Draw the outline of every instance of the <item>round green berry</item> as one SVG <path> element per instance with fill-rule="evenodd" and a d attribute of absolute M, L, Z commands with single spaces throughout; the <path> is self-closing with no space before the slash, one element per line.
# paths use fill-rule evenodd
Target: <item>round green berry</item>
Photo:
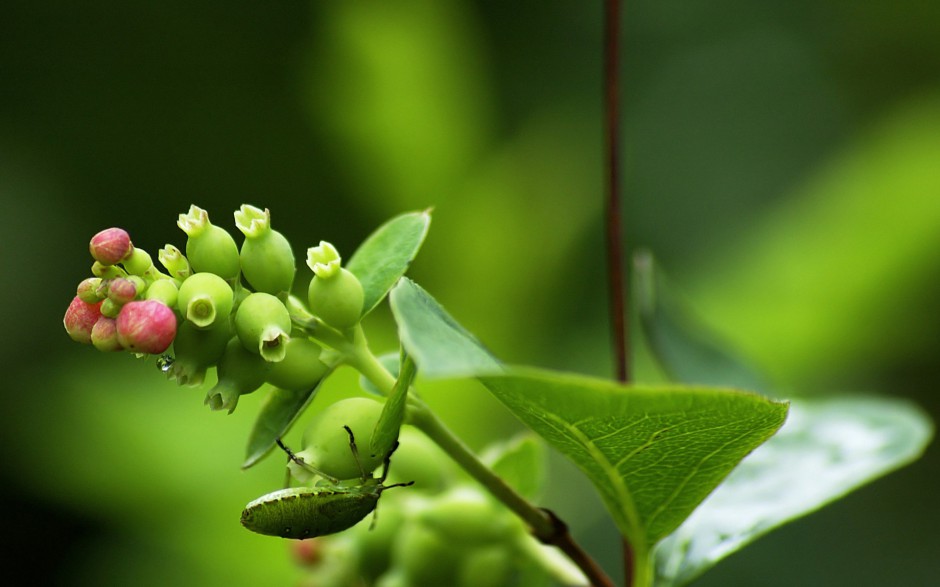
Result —
<path fill-rule="evenodd" d="M 375 400 L 364 398 L 350 398 L 335 402 L 324 409 L 312 419 L 306 430 L 304 454 L 311 457 L 309 464 L 326 474 L 341 480 L 360 478 L 371 473 L 384 461 L 385 455 L 370 454 L 370 445 L 374 429 L 383 408 L 383 404 Z M 352 431 L 358 451 L 358 461 L 353 452 L 347 427 Z"/>

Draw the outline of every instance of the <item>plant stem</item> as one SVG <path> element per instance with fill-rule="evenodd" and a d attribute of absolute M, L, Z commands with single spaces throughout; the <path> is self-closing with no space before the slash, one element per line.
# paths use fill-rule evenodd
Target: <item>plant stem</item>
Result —
<path fill-rule="evenodd" d="M 607 268 L 613 351 L 618 380 L 627 383 L 630 379 L 629 325 L 627 316 L 625 295 L 626 291 L 623 258 L 623 242 L 620 197 L 620 114 L 619 53 L 621 0 L 605 0 L 604 33 L 604 86 L 605 108 L 606 186 L 607 190 L 606 221 Z M 621 540 L 625 582 L 626 587 L 634 585 L 637 562 L 630 544 L 623 536 Z"/>
<path fill-rule="evenodd" d="M 496 475 L 473 454 L 468 447 L 445 426 L 423 403 L 420 408 L 409 413 L 410 422 L 422 431 L 453 459 L 469 474 L 519 517 L 528 524 L 534 536 L 542 542 L 559 547 L 582 571 L 594 587 L 613 587 L 612 581 L 589 555 L 573 540 L 565 524 L 551 512 L 534 506 Z"/>
<path fill-rule="evenodd" d="M 558 547 L 578 566 L 594 587 L 614 587 L 613 583 L 596 562 L 573 540 L 565 524 L 551 512 L 530 503 L 477 458 L 469 448 L 433 413 L 427 405 L 413 394 L 409 394 L 407 416 L 408 422 L 416 427 L 432 440 L 472 477 L 527 524 L 535 537 L 544 543 Z M 364 344 L 356 344 L 347 349 L 347 363 L 358 370 L 386 396 L 391 393 L 396 380 L 381 364 Z M 357 341 L 363 341 L 364 337 L 356 335 Z"/>

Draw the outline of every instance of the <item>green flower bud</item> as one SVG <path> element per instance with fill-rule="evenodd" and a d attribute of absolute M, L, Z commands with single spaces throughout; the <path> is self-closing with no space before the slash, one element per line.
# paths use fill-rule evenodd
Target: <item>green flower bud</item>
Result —
<path fill-rule="evenodd" d="M 218 365 L 218 382 L 207 394 L 204 403 L 214 411 L 226 410 L 231 414 L 236 407 L 240 396 L 254 392 L 263 384 L 268 364 L 259 355 L 249 352 L 235 336 L 227 344 Z"/>
<path fill-rule="evenodd" d="M 91 342 L 98 350 L 107 352 L 114 351 L 122 351 L 123 347 L 120 342 L 117 331 L 117 323 L 115 319 L 102 316 L 95 324 L 91 332 Z"/>
<path fill-rule="evenodd" d="M 171 278 L 182 281 L 188 278 L 192 273 L 190 265 L 187 259 L 179 249 L 171 244 L 167 244 L 164 248 L 158 251 L 158 258 L 161 264 L 165 267 Z"/>
<path fill-rule="evenodd" d="M 433 442 L 422 433 L 409 426 L 402 426 L 399 435 L 399 445 L 394 455 L 394 466 L 390 468 L 387 484 L 415 481 L 411 493 L 420 492 L 426 494 L 436 494 L 445 490 L 453 481 L 456 474 L 453 461 Z"/>
<path fill-rule="evenodd" d="M 102 315 L 100 309 L 102 302 L 90 303 L 82 300 L 79 296 L 75 296 L 71 302 L 64 316 L 63 323 L 68 334 L 74 341 L 86 344 L 92 344 L 91 335 L 94 326 Z"/>
<path fill-rule="evenodd" d="M 403 525 L 407 523 L 404 509 L 395 505 L 387 507 L 391 501 L 383 501 L 383 507 L 379 508 L 381 512 L 374 525 L 368 522 L 358 524 L 350 530 L 350 535 L 359 550 L 359 561 L 358 570 L 370 585 L 379 577 L 386 573 L 390 567 L 392 547 Z"/>
<path fill-rule="evenodd" d="M 382 575 L 374 584 L 375 587 L 419 587 L 417 583 L 412 582 L 406 572 L 400 569 L 395 569 Z"/>
<path fill-rule="evenodd" d="M 115 265 L 105 265 L 97 261 L 91 266 L 91 271 L 94 276 L 99 277 L 104 280 L 107 280 L 122 277 L 127 277 L 128 273 L 120 267 Z"/>
<path fill-rule="evenodd" d="M 456 587 L 500 587 L 509 584 L 513 565 L 512 552 L 503 545 L 493 545 L 495 546 L 482 547 L 464 551 L 464 556 L 459 568 Z"/>
<path fill-rule="evenodd" d="M 321 346 L 307 338 L 289 338 L 285 345 L 285 356 L 283 360 L 273 364 L 266 377 L 267 382 L 279 388 L 292 391 L 310 390 L 319 383 L 329 370 L 329 367 L 320 360 Z"/>
<path fill-rule="evenodd" d="M 135 248 L 129 257 L 123 261 L 123 265 L 129 274 L 140 276 L 147 276 L 152 277 L 155 269 L 150 254 L 144 250 L 139 248 Z"/>
<path fill-rule="evenodd" d="M 425 509 L 415 517 L 419 522 L 439 534 L 445 542 L 454 546 L 465 547 L 483 546 L 512 541 L 518 530 L 518 522 L 509 511 L 474 487 L 466 486 L 458 486 L 440 495 Z"/>
<path fill-rule="evenodd" d="M 340 330 L 349 328 L 357 324 L 361 317 L 364 300 L 363 288 L 357 277 L 341 266 L 341 259 L 335 248 L 329 242 L 321 241 L 320 246 L 308 248 L 307 264 L 315 274 L 308 287 L 308 301 L 311 311 L 329 325 Z"/>
<path fill-rule="evenodd" d="M 291 330 L 291 319 L 287 309 L 279 299 L 269 293 L 255 292 L 247 296 L 238 307 L 235 318 L 236 332 L 244 347 L 256 355 L 260 355 L 265 361 L 278 362 L 285 358 L 287 341 Z"/>
<path fill-rule="evenodd" d="M 233 237 L 223 228 L 214 225 L 209 221 L 208 212 L 192 204 L 187 214 L 179 214 L 178 225 L 187 235 L 186 253 L 193 272 L 211 272 L 225 279 L 233 282 L 238 278 L 240 270 L 238 247 Z"/>
<path fill-rule="evenodd" d="M 236 226 L 246 237 L 242 245 L 240 255 L 242 273 L 250 285 L 257 291 L 278 295 L 290 291 L 296 270 L 294 256 L 290 244 L 284 236 L 271 228 L 270 213 L 267 209 L 263 210 L 247 204 L 242 206 L 235 213 Z"/>
<path fill-rule="evenodd" d="M 117 278 L 110 281 L 108 285 L 108 299 L 116 305 L 121 306 L 137 298 L 138 293 L 144 291 L 145 287 L 144 281 L 140 278 L 136 276 L 131 276 L 128 278 Z"/>
<path fill-rule="evenodd" d="M 221 277 L 212 273 L 203 272 L 194 274 L 183 282 L 179 289 L 178 306 L 180 313 L 188 320 L 200 328 L 209 328 L 221 321 L 227 321 L 232 311 L 234 294 L 228 283 Z"/>
<path fill-rule="evenodd" d="M 77 296 L 85 302 L 93 304 L 102 300 L 104 296 L 99 293 L 99 289 L 104 281 L 100 278 L 96 277 L 91 277 L 80 282 L 77 288 Z"/>
<path fill-rule="evenodd" d="M 121 311 L 122 305 L 115 302 L 112 299 L 108 298 L 102 301 L 100 308 L 101 314 L 106 317 L 111 318 L 116 318 Z"/>
<path fill-rule="evenodd" d="M 326 474 L 341 480 L 362 478 L 363 474 L 368 475 L 384 461 L 385 455 L 370 454 L 370 448 L 373 431 L 383 408 L 383 403 L 367 398 L 350 398 L 335 402 L 325 408 L 311 420 L 304 436 L 305 455 L 309 455 L 310 459 L 305 462 Z M 352 431 L 358 448 L 358 461 L 351 448 L 349 436 L 345 427 L 349 427 Z"/>
<path fill-rule="evenodd" d="M 144 295 L 144 299 L 150 299 L 159 301 L 172 308 L 176 308 L 178 304 L 178 287 L 174 281 L 170 279 L 161 279 L 153 282 L 147 289 Z"/>
<path fill-rule="evenodd" d="M 462 553 L 460 548 L 448 543 L 437 533 L 421 524 L 412 523 L 403 527 L 398 538 L 393 546 L 392 558 L 394 571 L 404 573 L 413 585 L 429 586 L 434 585 L 454 585 L 458 566 Z"/>
<path fill-rule="evenodd" d="M 228 343 L 233 337 L 233 331 L 230 320 L 224 320 L 214 327 L 202 329 L 196 327 L 192 322 L 186 321 L 181 323 L 173 343 L 174 360 L 167 370 L 167 376 L 181 385 L 192 386 L 197 386 L 203 383 L 207 370 L 219 363 Z"/>

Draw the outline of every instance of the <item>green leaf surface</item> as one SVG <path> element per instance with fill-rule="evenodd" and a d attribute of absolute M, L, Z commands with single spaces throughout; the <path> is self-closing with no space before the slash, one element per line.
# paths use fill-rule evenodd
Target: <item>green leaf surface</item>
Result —
<path fill-rule="evenodd" d="M 929 418 L 917 407 L 906 401 L 881 397 L 860 396 L 794 400 L 786 425 L 775 436 L 749 456 L 731 474 L 674 533 L 661 542 L 656 550 L 657 586 L 664 587 L 686 584 L 720 560 L 780 525 L 811 512 L 864 484 L 918 458 L 930 440 L 933 430 Z"/>
<path fill-rule="evenodd" d="M 299 391 L 290 391 L 274 387 L 261 404 L 259 412 L 249 437 L 245 460 L 242 465 L 242 469 L 247 469 L 261 461 L 275 445 L 277 439 L 283 436 L 315 396 L 320 384 L 310 389 Z M 321 383 L 326 378 L 326 374 L 320 381 Z"/>
<path fill-rule="evenodd" d="M 656 265 L 652 254 L 644 251 L 634 256 L 634 284 L 641 325 L 645 340 L 653 355 L 670 379 L 690 384 L 726 386 L 766 393 L 771 389 L 765 376 L 730 349 L 729 345 L 701 326 L 692 314 L 677 297 Z"/>
<path fill-rule="evenodd" d="M 344 266 L 359 279 L 364 291 L 363 316 L 372 311 L 380 302 L 400 277 L 405 273 L 418 252 L 427 234 L 431 220 L 430 211 L 422 211 L 403 214 L 391 219 L 381 226 L 364 241 Z"/>
<path fill-rule="evenodd" d="M 407 278 L 401 278 L 390 294 L 390 305 L 399 329 L 399 336 L 403 346 L 416 363 L 424 376 L 433 378 L 454 377 L 464 377 L 502 372 L 502 368 L 498 360 L 471 334 L 461 326 L 422 288 Z"/>
<path fill-rule="evenodd" d="M 595 485 L 622 533 L 638 548 L 648 548 L 675 530 L 747 454 L 772 436 L 786 418 L 787 405 L 754 394 L 724 389 L 676 386 L 626 386 L 610 381 L 559 373 L 530 370 L 480 378 L 484 384 L 526 424 L 578 465 Z"/>
<path fill-rule="evenodd" d="M 546 478 L 546 448 L 544 442 L 532 433 L 525 433 L 505 441 L 490 445 L 480 459 L 489 466 L 497 476 L 505 481 L 522 496 L 530 500 L 536 499 L 541 495 Z"/>
<path fill-rule="evenodd" d="M 406 353 L 402 352 L 398 378 L 384 406 L 371 440 L 371 454 L 386 455 L 394 448 L 398 440 L 399 434 L 405 415 L 405 411 L 409 389 L 414 379 L 416 373 L 415 364 Z"/>

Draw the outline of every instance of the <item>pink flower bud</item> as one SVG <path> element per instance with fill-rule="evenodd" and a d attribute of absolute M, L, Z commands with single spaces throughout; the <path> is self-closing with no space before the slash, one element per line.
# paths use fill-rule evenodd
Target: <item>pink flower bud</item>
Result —
<path fill-rule="evenodd" d="M 67 309 L 63 322 L 66 330 L 70 337 L 77 342 L 87 344 L 91 344 L 91 333 L 95 324 L 101 316 L 100 308 L 101 302 L 93 303 L 84 302 L 80 297 L 75 296 Z"/>
<path fill-rule="evenodd" d="M 121 351 L 123 348 L 118 338 L 116 324 L 116 320 L 102 316 L 95 324 L 91 332 L 91 342 L 98 350 L 107 352 L 114 351 Z"/>
<path fill-rule="evenodd" d="M 134 248 L 132 244 L 128 233 L 122 229 L 118 228 L 108 228 L 96 234 L 90 241 L 89 249 L 92 257 L 102 264 L 107 266 L 116 264 L 127 258 L 132 253 Z"/>
<path fill-rule="evenodd" d="M 102 286 L 102 279 L 97 277 L 91 277 L 80 282 L 77 288 L 77 295 L 84 301 L 91 304 L 101 301 L 103 297 L 99 292 L 99 291 Z"/>
<path fill-rule="evenodd" d="M 123 305 L 133 300 L 137 297 L 138 289 L 137 284 L 130 279 L 122 278 L 117 278 L 110 281 L 108 293 L 108 298 L 116 304 Z"/>
<path fill-rule="evenodd" d="M 174 313 L 168 306 L 156 300 L 133 301 L 122 307 L 116 321 L 118 339 L 121 345 L 128 350 L 139 353 L 158 354 L 162 353 L 169 347 L 176 335 L 177 323 Z"/>

